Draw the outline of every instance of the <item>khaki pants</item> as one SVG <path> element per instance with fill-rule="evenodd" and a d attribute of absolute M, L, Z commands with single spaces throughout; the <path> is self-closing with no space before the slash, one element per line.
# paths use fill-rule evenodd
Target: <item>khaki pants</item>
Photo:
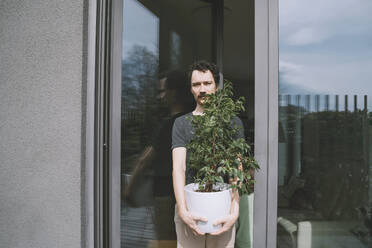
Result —
<path fill-rule="evenodd" d="M 177 241 L 177 248 L 233 248 L 235 240 L 235 226 L 228 231 L 217 236 L 213 236 L 208 234 L 200 236 L 201 235 L 194 235 L 192 231 L 181 219 L 178 214 L 177 207 L 175 209 L 175 215 L 174 219 L 176 227 Z"/>

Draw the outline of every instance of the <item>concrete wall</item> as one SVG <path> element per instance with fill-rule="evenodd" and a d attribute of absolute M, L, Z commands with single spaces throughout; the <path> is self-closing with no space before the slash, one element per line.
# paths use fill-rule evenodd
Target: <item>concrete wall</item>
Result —
<path fill-rule="evenodd" d="M 81 206 L 83 150 L 82 142 L 83 104 L 84 83 L 83 54 L 85 6 L 83 0 L 0 0 L 0 247 L 8 248 L 28 248 L 81 247 L 81 232 L 82 215 Z"/>

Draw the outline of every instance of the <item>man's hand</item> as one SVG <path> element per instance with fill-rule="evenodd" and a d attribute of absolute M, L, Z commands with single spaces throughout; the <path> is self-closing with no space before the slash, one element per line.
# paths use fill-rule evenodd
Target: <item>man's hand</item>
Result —
<path fill-rule="evenodd" d="M 206 233 L 201 232 L 198 227 L 197 225 L 197 221 L 201 221 L 205 222 L 209 221 L 206 218 L 198 216 L 196 216 L 192 214 L 186 210 L 182 211 L 180 211 L 179 214 L 180 217 L 187 226 L 192 230 L 195 235 L 203 235 Z"/>
<path fill-rule="evenodd" d="M 231 229 L 235 223 L 238 217 L 238 215 L 231 214 L 217 220 L 214 224 L 216 226 L 220 224 L 222 224 L 222 226 L 219 230 L 215 232 L 210 234 L 211 235 L 220 235 L 220 234 L 225 232 Z"/>

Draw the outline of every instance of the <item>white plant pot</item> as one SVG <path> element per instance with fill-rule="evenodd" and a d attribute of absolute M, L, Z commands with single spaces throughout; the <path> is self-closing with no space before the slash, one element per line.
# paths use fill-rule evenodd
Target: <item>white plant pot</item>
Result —
<path fill-rule="evenodd" d="M 226 189 L 222 191 L 216 192 L 195 192 L 198 188 L 198 184 L 189 184 L 184 187 L 187 209 L 188 207 L 188 211 L 195 215 L 207 218 L 209 221 L 205 222 L 198 221 L 197 225 L 200 230 L 205 233 L 212 233 L 218 231 L 221 227 L 221 225 L 214 226 L 215 221 L 225 216 L 229 215 L 231 204 L 232 192 L 231 188 Z"/>

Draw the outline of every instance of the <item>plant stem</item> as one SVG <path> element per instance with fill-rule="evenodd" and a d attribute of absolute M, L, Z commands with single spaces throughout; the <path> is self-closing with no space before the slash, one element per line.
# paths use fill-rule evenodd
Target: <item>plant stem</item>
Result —
<path fill-rule="evenodd" d="M 212 145 L 213 155 L 215 155 L 215 150 L 216 136 L 216 132 L 214 132 L 213 142 Z"/>
<path fill-rule="evenodd" d="M 206 183 L 205 191 L 208 192 L 212 192 L 213 186 L 213 185 L 209 182 Z"/>

